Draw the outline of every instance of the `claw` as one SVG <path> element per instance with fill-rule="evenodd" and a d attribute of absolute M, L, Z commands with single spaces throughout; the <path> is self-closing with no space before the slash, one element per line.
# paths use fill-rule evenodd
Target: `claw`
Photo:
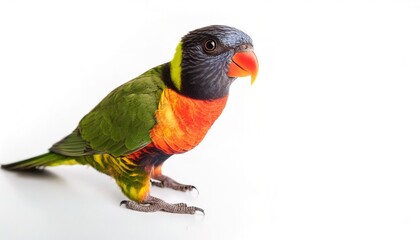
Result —
<path fill-rule="evenodd" d="M 125 205 L 127 205 L 128 201 L 126 200 L 124 200 L 120 202 L 120 206 Z"/>
<path fill-rule="evenodd" d="M 193 189 L 197 192 L 197 195 L 201 194 L 200 193 L 198 189 L 194 186 L 192 186 L 190 190 Z M 204 212 L 203 211 L 203 213 L 204 213 Z"/>
<path fill-rule="evenodd" d="M 196 207 L 195 208 L 196 213 L 197 211 L 202 213 L 204 217 L 205 215 L 205 213 L 203 209 Z"/>

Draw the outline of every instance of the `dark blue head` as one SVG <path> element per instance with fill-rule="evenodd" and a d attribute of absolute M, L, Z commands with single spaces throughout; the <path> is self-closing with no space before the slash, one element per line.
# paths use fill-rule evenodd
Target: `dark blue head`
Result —
<path fill-rule="evenodd" d="M 230 84 L 238 77 L 247 76 L 251 75 L 253 81 L 258 71 L 258 63 L 253 50 L 252 39 L 245 33 L 235 28 L 222 25 L 213 25 L 191 31 L 183 37 L 177 48 L 175 55 L 170 64 L 170 73 L 172 81 L 179 92 L 190 97 L 200 99 L 215 99 L 228 95 Z"/>

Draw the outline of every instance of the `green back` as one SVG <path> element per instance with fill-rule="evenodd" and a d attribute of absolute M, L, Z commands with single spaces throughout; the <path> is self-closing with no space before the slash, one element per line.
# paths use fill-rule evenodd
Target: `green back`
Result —
<path fill-rule="evenodd" d="M 115 156 L 119 156 L 128 154 L 141 148 L 151 142 L 149 131 L 156 125 L 155 114 L 158 106 L 162 91 L 166 86 L 161 78 L 162 65 L 150 70 L 138 77 L 122 85 L 114 90 L 109 94 L 90 112 L 81 120 L 78 127 L 73 133 L 54 145 L 50 150 L 54 152 L 69 156 L 74 156 L 91 155 L 95 153 L 108 153 Z"/>

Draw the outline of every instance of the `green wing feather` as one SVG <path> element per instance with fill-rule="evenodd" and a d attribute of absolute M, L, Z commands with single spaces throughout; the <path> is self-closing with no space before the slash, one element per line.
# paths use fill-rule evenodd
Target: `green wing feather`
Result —
<path fill-rule="evenodd" d="M 117 88 L 109 94 L 90 112 L 81 120 L 78 127 L 73 133 L 54 145 L 50 150 L 54 152 L 69 156 L 74 156 L 91 155 L 95 153 L 107 153 L 117 156 L 125 155 L 141 148 L 145 146 L 151 142 L 149 132 L 156 123 L 155 117 L 162 91 L 166 86 L 161 78 L 162 65 L 152 69 L 138 77 L 124 84 Z"/>
<path fill-rule="evenodd" d="M 92 149 L 90 147 L 86 141 L 82 138 L 80 134 L 79 129 L 77 129 L 60 141 L 54 144 L 50 149 L 50 151 L 61 154 L 67 156 L 76 156 L 91 155 L 95 153 L 99 153 L 99 152 Z"/>

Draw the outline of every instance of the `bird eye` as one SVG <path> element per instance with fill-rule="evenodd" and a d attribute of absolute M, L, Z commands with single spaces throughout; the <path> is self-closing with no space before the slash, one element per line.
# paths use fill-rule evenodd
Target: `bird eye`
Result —
<path fill-rule="evenodd" d="M 205 51 L 209 53 L 214 51 L 215 50 L 217 45 L 215 41 L 211 39 L 205 41 L 203 46 Z"/>

